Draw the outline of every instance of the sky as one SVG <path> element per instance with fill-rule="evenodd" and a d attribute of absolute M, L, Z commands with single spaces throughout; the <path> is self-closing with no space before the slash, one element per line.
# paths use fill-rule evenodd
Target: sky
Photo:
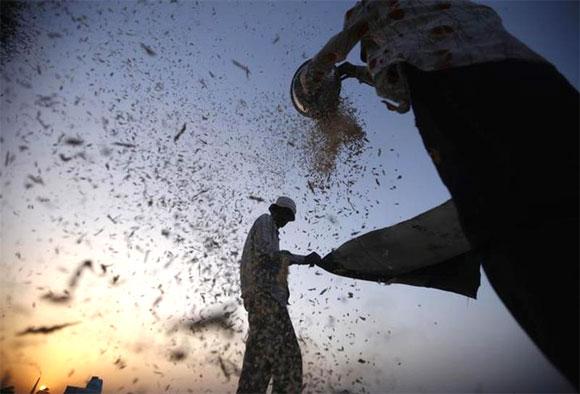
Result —
<path fill-rule="evenodd" d="M 25 9 L 15 51 L 2 65 L 1 94 L 1 146 L 0 373 L 5 384 L 14 384 L 19 392 L 28 392 L 37 378 L 53 392 L 62 392 L 67 384 L 83 386 L 93 374 L 104 379 L 105 392 L 235 392 L 247 331 L 247 316 L 240 304 L 238 266 L 245 235 L 254 221 L 278 195 L 288 195 L 298 203 L 298 218 L 281 231 L 281 247 L 303 255 L 315 250 L 323 256 L 357 234 L 398 223 L 446 201 L 449 197 L 422 145 L 411 113 L 402 115 L 387 111 L 371 89 L 350 80 L 343 84 L 342 94 L 355 110 L 366 136 L 356 147 L 344 146 L 331 173 L 322 175 L 315 167 L 323 140 L 312 123 L 295 113 L 288 97 L 289 85 L 294 70 L 340 29 L 344 13 L 353 2 L 246 2 L 176 1 L 30 3 Z M 572 392 L 572 388 L 525 335 L 494 293 L 483 273 L 477 300 L 431 289 L 372 283 L 335 276 L 317 268 L 292 267 L 290 271 L 290 314 L 302 347 L 306 392 Z M 578 1 L 489 1 L 511 33 L 555 65 L 577 89 L 579 84 Z M 357 64 L 359 48 L 355 48 L 348 60 Z M 51 333 L 34 333 L 40 327 L 54 327 Z M 204 325 L 213 315 L 218 323 Z"/>

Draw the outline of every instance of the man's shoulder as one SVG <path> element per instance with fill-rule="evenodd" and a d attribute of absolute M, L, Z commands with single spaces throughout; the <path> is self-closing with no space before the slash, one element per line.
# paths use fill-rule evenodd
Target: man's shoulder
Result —
<path fill-rule="evenodd" d="M 251 228 L 250 232 L 254 232 L 257 228 L 261 228 L 273 226 L 274 224 L 272 217 L 268 214 L 267 213 L 260 215 L 254 222 Z"/>
<path fill-rule="evenodd" d="M 259 225 L 261 226 L 270 225 L 273 223 L 273 220 L 270 214 L 266 213 L 264 213 L 255 220 L 254 225 L 254 226 Z"/>

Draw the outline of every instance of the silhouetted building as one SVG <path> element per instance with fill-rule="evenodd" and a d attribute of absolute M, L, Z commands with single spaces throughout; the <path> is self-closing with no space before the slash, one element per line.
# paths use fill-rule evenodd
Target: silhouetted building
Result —
<path fill-rule="evenodd" d="M 93 376 L 87 384 L 85 388 L 78 387 L 72 386 L 67 386 L 65 390 L 64 394 L 102 394 L 103 384 L 103 380 L 98 377 Z"/>

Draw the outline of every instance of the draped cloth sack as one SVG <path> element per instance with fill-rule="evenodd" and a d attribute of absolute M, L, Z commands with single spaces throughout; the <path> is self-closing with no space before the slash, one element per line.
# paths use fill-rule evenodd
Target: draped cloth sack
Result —
<path fill-rule="evenodd" d="M 358 279 L 388 283 L 396 283 L 440 289 L 475 298 L 480 284 L 480 260 L 477 254 L 473 252 L 461 228 L 455 206 L 451 199 L 444 203 L 415 217 L 392 226 L 370 232 L 348 241 L 323 258 L 319 266 L 328 271 L 337 275 Z"/>

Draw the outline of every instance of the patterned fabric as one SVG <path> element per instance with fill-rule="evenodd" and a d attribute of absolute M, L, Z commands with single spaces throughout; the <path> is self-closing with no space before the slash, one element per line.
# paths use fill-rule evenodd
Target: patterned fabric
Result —
<path fill-rule="evenodd" d="M 410 109 L 410 97 L 408 85 L 401 65 L 408 63 L 424 71 L 431 71 L 509 59 L 542 62 L 546 61 L 514 37 L 504 29 L 501 19 L 493 9 L 467 0 L 363 0 L 346 13 L 343 31 L 333 37 L 315 57 L 311 69 L 307 70 L 308 77 L 316 87 L 316 79 L 330 67 L 346 58 L 351 49 L 360 41 L 362 45 L 362 57 L 366 62 L 378 95 L 384 98 L 394 101 L 396 105 L 386 102 L 388 109 L 403 113 Z"/>
<path fill-rule="evenodd" d="M 242 298 L 247 299 L 260 294 L 270 294 L 283 305 L 287 305 L 289 294 L 287 277 L 288 275 L 288 265 L 301 262 L 304 257 L 293 255 L 286 251 L 280 251 L 278 230 L 272 217 L 268 214 L 263 214 L 254 222 L 245 242 L 240 265 L 240 274 Z"/>

